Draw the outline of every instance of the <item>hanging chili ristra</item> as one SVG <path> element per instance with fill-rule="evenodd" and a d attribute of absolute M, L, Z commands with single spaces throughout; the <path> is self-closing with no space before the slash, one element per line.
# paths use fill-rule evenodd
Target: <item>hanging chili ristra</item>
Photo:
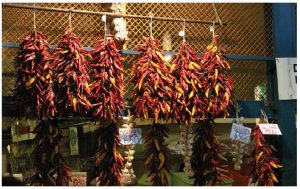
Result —
<path fill-rule="evenodd" d="M 25 114 L 25 118 L 33 118 L 42 119 L 42 117 L 47 116 L 52 119 L 56 112 L 54 101 L 54 94 L 52 90 L 52 66 L 50 62 L 53 58 L 50 54 L 49 46 L 48 42 L 44 39 L 44 35 L 42 33 L 34 32 L 33 33 L 26 35 L 22 42 L 19 45 L 19 50 L 15 59 L 14 65 L 16 72 L 16 83 L 15 88 L 13 91 L 13 109 L 15 109 L 16 115 L 19 118 Z"/>
<path fill-rule="evenodd" d="M 71 181 L 70 174 L 71 169 L 67 166 L 62 156 L 59 152 L 59 146 L 58 142 L 62 136 L 62 130 L 58 126 L 55 120 L 48 121 L 42 120 L 36 127 L 33 132 L 36 135 L 34 139 L 34 149 L 32 153 L 33 158 L 34 162 L 35 172 L 31 179 L 31 185 L 36 186 L 67 186 L 70 179 Z"/>
<path fill-rule="evenodd" d="M 131 80 L 134 84 L 133 101 L 132 105 L 135 111 L 135 115 L 139 117 L 143 116 L 147 121 L 149 117 L 153 117 L 153 127 L 146 137 L 146 145 L 145 154 L 150 154 L 152 154 L 151 158 L 145 155 L 145 159 L 148 173 L 148 180 L 154 185 L 168 185 L 169 169 L 169 161 L 167 157 L 167 153 L 163 138 L 167 136 L 167 132 L 165 132 L 164 126 L 158 124 L 158 119 L 167 119 L 171 116 L 172 89 L 169 87 L 172 86 L 174 80 L 167 66 L 171 66 L 164 59 L 159 41 L 150 37 L 149 38 L 143 37 L 145 43 L 138 46 L 138 50 L 140 53 L 137 58 L 131 71 L 132 76 Z M 156 149 L 152 147 L 156 144 Z"/>
<path fill-rule="evenodd" d="M 70 111 L 75 113 L 81 113 L 85 114 L 91 107 L 91 103 L 89 102 L 89 98 L 91 94 L 89 86 L 90 77 L 88 71 L 88 62 L 86 58 L 89 56 L 89 52 L 82 48 L 79 40 L 77 36 L 69 29 L 67 29 L 58 45 L 58 47 L 56 50 L 56 56 L 54 64 L 55 71 L 56 85 L 58 104 L 60 115 L 61 115 Z"/>
<path fill-rule="evenodd" d="M 233 89 L 231 76 L 230 73 L 230 66 L 226 57 L 223 56 L 223 53 L 227 51 L 220 49 L 217 45 L 220 38 L 219 36 L 215 36 L 212 43 L 207 47 L 208 52 L 204 52 L 201 57 L 201 69 L 203 73 L 205 78 L 207 78 L 207 85 L 204 86 L 205 95 L 207 104 L 207 117 L 217 118 L 221 116 L 225 118 L 225 117 L 229 115 L 229 111 L 231 107 L 234 103 L 232 97 L 232 89 Z"/>
<path fill-rule="evenodd" d="M 118 132 L 117 124 L 115 122 L 111 122 L 111 124 L 105 125 L 101 125 L 97 131 L 99 135 L 98 144 L 98 149 L 99 155 L 96 160 L 96 164 L 97 174 L 99 175 L 97 181 L 97 183 L 98 181 L 100 186 L 111 186 L 115 185 L 119 186 L 121 185 L 120 178 L 120 173 L 124 166 L 123 162 L 123 158 L 122 156 L 118 151 L 119 146 L 121 145 L 119 137 Z"/>
<path fill-rule="evenodd" d="M 170 165 L 169 158 L 168 154 L 170 153 L 168 150 L 167 146 L 165 144 L 165 140 L 164 138 L 168 136 L 168 128 L 164 125 L 156 124 L 154 123 L 150 131 L 145 136 L 145 142 L 146 144 L 145 151 L 144 155 L 145 163 L 148 173 L 147 181 L 153 184 L 151 185 L 158 186 L 165 186 L 169 184 Z"/>
<path fill-rule="evenodd" d="M 35 175 L 31 178 L 32 180 L 31 185 L 46 185 L 50 186 L 61 185 L 67 185 L 69 177 L 69 168 L 64 163 L 58 151 L 58 142 L 60 135 L 60 131 L 56 124 L 52 124 L 56 111 L 54 100 L 54 93 L 52 89 L 53 85 L 52 75 L 53 71 L 51 62 L 53 58 L 50 54 L 49 44 L 44 38 L 42 33 L 35 32 L 30 34 L 26 35 L 22 43 L 20 43 L 20 49 L 15 60 L 15 66 L 17 74 L 17 82 L 16 87 L 14 90 L 14 104 L 17 110 L 16 114 L 19 119 L 24 113 L 26 118 L 35 118 L 40 121 L 33 132 L 35 133 L 34 144 L 34 149 L 32 153 L 34 161 Z M 47 121 L 42 118 L 46 116 L 50 119 Z M 54 174 L 58 174 L 55 179 Z"/>
<path fill-rule="evenodd" d="M 224 50 L 220 50 L 218 46 L 219 36 L 214 36 L 213 41 L 207 48 L 208 52 L 203 53 L 201 57 L 201 62 L 200 66 L 203 76 L 207 80 L 203 84 L 202 93 L 204 93 L 203 98 L 205 103 L 204 110 L 204 120 L 199 120 L 199 127 L 196 132 L 196 135 L 193 146 L 193 151 L 191 159 L 192 167 L 194 174 L 194 185 L 214 185 L 218 183 L 222 184 L 224 178 L 229 177 L 225 174 L 227 173 L 225 162 L 227 159 L 222 156 L 219 149 L 222 147 L 216 139 L 212 128 L 214 119 L 220 116 L 225 117 L 229 115 L 229 110 L 233 104 L 232 93 L 232 82 L 230 74 L 230 66 L 226 57 L 223 56 Z"/>
<path fill-rule="evenodd" d="M 98 120 L 112 120 L 116 122 L 118 117 L 121 113 L 120 111 L 124 106 L 123 99 L 124 89 L 123 78 L 124 72 L 122 62 L 122 58 L 116 46 L 112 35 L 107 35 L 106 40 L 100 38 L 94 43 L 97 45 L 91 53 L 92 59 L 92 63 L 89 65 L 92 67 L 94 80 L 91 85 L 91 90 L 93 95 L 92 100 L 94 109 L 93 114 L 94 118 Z"/>
<path fill-rule="evenodd" d="M 147 38 L 144 37 L 145 43 L 139 45 L 137 50 L 141 52 L 138 56 L 135 62 L 131 71 L 132 76 L 131 81 L 135 84 L 134 88 L 133 97 L 133 103 L 132 105 L 135 110 L 135 113 L 137 117 L 143 116 L 147 121 L 149 117 L 153 117 L 155 123 L 158 123 L 158 119 L 169 119 L 171 110 L 170 108 L 173 90 L 169 87 L 173 84 L 173 77 L 167 67 L 168 63 L 164 59 L 160 45 L 159 41 L 157 39 Z"/>
<path fill-rule="evenodd" d="M 175 78 L 175 88 L 176 90 L 174 98 L 174 102 L 172 107 L 174 116 L 177 121 L 186 125 L 187 127 L 191 122 L 193 118 L 199 119 L 203 117 L 205 109 L 205 103 L 203 100 L 203 94 L 202 89 L 205 84 L 205 79 L 201 73 L 199 61 L 200 61 L 200 57 L 197 56 L 195 52 L 191 50 L 186 42 L 183 43 L 179 52 L 176 56 L 171 66 L 171 72 Z"/>
<path fill-rule="evenodd" d="M 256 141 L 255 142 L 255 147 L 251 155 L 255 157 L 254 159 L 250 164 L 252 165 L 253 169 L 251 173 L 250 178 L 252 178 L 252 183 L 256 183 L 260 186 L 272 186 L 275 184 L 273 183 L 278 183 L 278 180 L 275 171 L 275 169 L 282 168 L 278 159 L 277 159 L 273 153 L 277 151 L 274 146 L 269 144 L 268 139 L 262 133 L 258 125 L 257 125 L 252 129 L 251 138 Z"/>
<path fill-rule="evenodd" d="M 99 155 L 96 161 L 96 168 L 99 175 L 98 180 L 100 185 L 108 186 L 115 185 L 121 185 L 120 178 L 120 172 L 124 167 L 122 155 L 117 151 L 120 145 L 120 141 L 117 126 L 118 115 L 121 115 L 120 109 L 124 108 L 123 97 L 124 92 L 123 91 L 123 76 L 124 72 L 122 62 L 122 58 L 116 46 L 112 35 L 107 35 L 105 39 L 99 38 L 99 40 L 95 41 L 96 46 L 91 53 L 92 57 L 92 62 L 90 65 L 93 70 L 94 80 L 91 85 L 93 109 L 93 116 L 95 121 L 100 121 L 100 126 L 98 130 L 99 134 L 98 145 L 99 143 Z"/>
<path fill-rule="evenodd" d="M 191 166 L 193 170 L 194 174 L 192 178 L 194 178 L 194 185 L 198 186 L 202 186 L 206 185 L 211 186 L 217 184 L 224 184 L 224 178 L 230 178 L 225 174 L 229 171 L 227 169 L 228 165 L 225 164 L 226 158 L 222 155 L 220 151 L 223 146 L 219 142 L 214 134 L 212 126 L 213 123 L 212 120 L 207 119 L 197 122 L 199 124 L 195 132 L 196 133 L 193 145 L 193 152 L 191 158 Z"/>

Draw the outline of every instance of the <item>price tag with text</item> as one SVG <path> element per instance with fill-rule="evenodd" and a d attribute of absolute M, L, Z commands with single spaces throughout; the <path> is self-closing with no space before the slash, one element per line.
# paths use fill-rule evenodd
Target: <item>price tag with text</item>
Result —
<path fill-rule="evenodd" d="M 138 144 L 142 144 L 142 135 L 141 128 L 119 128 L 119 134 L 121 142 L 121 144 L 125 145 Z"/>
<path fill-rule="evenodd" d="M 87 172 L 72 172 L 71 179 L 71 181 L 69 181 L 69 185 L 72 186 L 86 186 L 87 178 Z"/>
<path fill-rule="evenodd" d="M 259 127 L 261 131 L 264 135 L 282 135 L 282 134 L 278 126 L 278 124 L 259 124 Z"/>
<path fill-rule="evenodd" d="M 234 140 L 240 141 L 245 143 L 249 143 L 251 134 L 251 129 L 242 125 L 241 125 L 234 123 L 233 123 L 230 135 L 230 138 Z"/>

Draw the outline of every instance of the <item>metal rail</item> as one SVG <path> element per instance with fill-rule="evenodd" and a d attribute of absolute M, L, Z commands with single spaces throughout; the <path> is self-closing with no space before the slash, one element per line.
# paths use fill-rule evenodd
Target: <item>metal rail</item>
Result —
<path fill-rule="evenodd" d="M 165 17 L 155 17 L 139 15 L 124 14 L 120 14 L 108 12 L 98 12 L 81 10 L 71 9 L 54 8 L 46 7 L 30 6 L 24 5 L 10 4 L 2 3 L 2 7 L 16 8 L 31 9 L 39 10 L 44 11 L 63 12 L 68 13 L 88 14 L 95 15 L 105 15 L 113 17 L 135 18 L 142 19 L 148 19 L 165 21 L 183 22 L 190 23 L 210 24 L 213 24 L 213 22 L 211 21 L 198 20 L 186 19 L 173 18 Z M 215 23 L 216 25 L 220 25 L 220 23 Z M 225 27 L 226 23 L 222 23 Z"/>

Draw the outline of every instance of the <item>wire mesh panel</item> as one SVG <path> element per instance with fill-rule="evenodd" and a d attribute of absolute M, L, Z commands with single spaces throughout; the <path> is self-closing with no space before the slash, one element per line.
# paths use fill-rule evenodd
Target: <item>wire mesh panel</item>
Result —
<path fill-rule="evenodd" d="M 273 48 L 272 30 L 266 31 L 267 26 L 272 26 L 272 13 L 270 5 L 262 4 L 244 3 L 240 4 L 226 3 L 216 4 L 218 14 L 222 21 L 228 25 L 223 27 L 219 26 L 217 28 L 216 33 L 221 35 L 223 39 L 221 44 L 233 54 L 246 55 L 252 55 L 273 56 Z M 152 12 L 155 16 L 169 17 L 185 19 L 194 19 L 199 20 L 214 21 L 216 17 L 211 3 L 128 3 L 127 8 L 127 14 L 132 14 L 147 15 Z M 212 37 L 208 25 L 193 23 L 186 23 L 186 39 L 195 50 L 200 52 L 204 50 L 207 44 L 211 41 Z M 170 34 L 172 37 L 172 50 L 177 51 L 181 42 L 178 32 L 183 29 L 183 24 L 178 22 L 173 22 L 153 21 L 153 36 L 161 40 L 164 34 Z M 130 40 L 128 43 L 128 48 L 133 49 L 141 42 L 142 36 L 145 36 L 149 35 L 149 20 L 141 19 L 127 19 Z"/>
<path fill-rule="evenodd" d="M 252 3 L 235 4 L 221 3 L 216 5 L 218 14 L 222 21 L 227 24 L 223 27 L 217 25 L 216 34 L 222 35 L 221 46 L 230 51 L 230 54 L 240 55 L 273 56 L 272 19 L 272 10 L 270 4 L 250 4 Z M 147 15 L 151 12 L 155 16 L 212 21 L 217 19 L 211 3 L 127 3 L 126 8 L 126 14 Z M 243 61 L 232 61 L 232 71 L 237 99 L 255 99 L 254 94 L 255 87 L 260 83 L 266 84 L 265 62 Z M 2 37 L 3 42 L 9 42 L 20 43 L 24 36 L 28 33 L 33 31 L 33 10 L 27 9 L 11 8 L 3 7 L 2 26 L 3 30 Z M 60 41 L 62 35 L 69 24 L 68 18 L 69 13 L 36 10 L 36 22 L 37 30 L 44 33 L 49 43 L 55 45 Z M 99 35 L 104 33 L 104 25 L 101 20 L 101 16 L 95 15 L 72 13 L 72 26 L 74 33 L 80 37 L 83 46 L 88 47 L 92 46 L 94 41 Z M 209 25 L 194 23 L 186 23 L 186 40 L 195 51 L 199 52 L 203 52 L 212 39 L 212 34 L 209 30 Z M 183 39 L 177 35 L 183 27 L 183 22 L 153 20 L 153 36 L 161 41 L 165 35 L 171 36 L 171 51 L 178 51 Z M 128 34 L 127 49 L 136 49 L 137 45 L 142 42 L 142 36 L 149 36 L 149 20 L 145 19 L 130 18 L 126 18 Z M 13 59 L 17 49 L 4 47 L 2 48 L 3 86 L 2 91 L 4 96 L 11 95 L 10 89 L 13 87 L 14 80 Z M 37 3 L 36 6 L 83 10 L 92 11 L 111 11 L 108 3 Z M 125 59 L 124 66 L 126 73 L 124 76 L 125 86 L 125 97 L 130 97 L 133 86 L 129 81 L 130 75 L 129 75 L 132 64 L 135 59 L 136 55 L 123 55 Z M 22 5 L 33 5 L 33 3 L 22 3 Z M 261 75 L 256 74 L 260 71 Z"/>
<path fill-rule="evenodd" d="M 267 97 L 258 97 L 257 95 L 262 93 L 266 94 L 266 90 L 265 90 L 267 82 L 266 67 L 266 62 L 258 61 L 243 61 L 237 60 L 231 61 L 233 60 L 230 61 L 231 67 L 231 71 L 233 82 L 234 88 L 234 92 L 236 99 L 251 100 L 256 100 L 258 99 L 263 100 Z"/>
<path fill-rule="evenodd" d="M 15 42 L 19 43 L 26 34 L 33 31 L 33 10 L 25 9 L 11 8 L 7 7 L 3 9 L 3 42 Z M 42 11 L 36 10 L 36 30 L 42 32 L 46 35 L 46 38 L 50 44 L 56 44 L 60 41 L 61 37 L 65 30 L 69 25 L 69 13 L 58 12 Z M 80 37 L 83 46 L 92 46 L 93 42 L 100 34 L 103 35 L 104 31 L 104 26 L 101 20 L 101 16 L 94 15 L 80 14 L 74 14 L 74 12 L 71 16 L 71 22 L 74 33 Z M 82 10 L 95 11 L 105 11 L 101 4 L 91 3 L 37 3 L 36 6 L 45 7 L 49 7 L 69 9 L 70 8 Z M 34 4 L 28 4 L 32 6 Z M 27 4 L 21 4 L 24 5 L 29 5 Z"/>
<path fill-rule="evenodd" d="M 2 95 L 4 96 L 8 96 L 12 95 L 12 90 L 14 86 L 15 82 L 14 71 L 13 60 L 17 52 L 17 48 L 14 48 L 2 47 Z"/>

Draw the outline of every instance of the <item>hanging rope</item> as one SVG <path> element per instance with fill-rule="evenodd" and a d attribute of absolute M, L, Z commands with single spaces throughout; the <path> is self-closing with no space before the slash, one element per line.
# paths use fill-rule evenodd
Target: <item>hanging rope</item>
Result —
<path fill-rule="evenodd" d="M 209 26 L 210 30 L 212 33 L 213 38 L 214 40 L 215 34 L 215 21 L 213 21 L 213 25 L 211 25 Z"/>
<path fill-rule="evenodd" d="M 71 31 L 72 29 L 72 19 L 71 21 L 72 17 L 72 13 L 71 15 L 72 11 L 72 9 L 70 9 L 69 12 L 69 19 L 68 17 L 69 23 L 69 27 Z"/>
<path fill-rule="evenodd" d="M 242 123 L 240 117 L 238 115 L 240 111 L 241 110 L 244 108 L 240 108 L 237 104 L 235 107 L 236 111 L 236 119 L 238 124 L 241 124 Z"/>
<path fill-rule="evenodd" d="M 34 4 L 33 17 L 33 23 L 34 21 L 33 27 L 35 33 L 36 31 L 36 14 L 35 10 L 36 12 L 35 7 L 35 2 Z"/>
<path fill-rule="evenodd" d="M 215 21 L 213 21 L 213 29 L 212 31 L 213 35 L 213 39 L 215 36 Z"/>
<path fill-rule="evenodd" d="M 185 19 L 183 19 L 183 42 L 184 44 L 186 40 L 185 39 L 186 32 L 185 31 L 185 26 L 186 28 L 185 23 L 186 25 Z"/>
<path fill-rule="evenodd" d="M 267 116 L 265 112 L 261 109 L 261 113 L 263 118 L 266 122 L 268 124 L 269 124 Z"/>
<path fill-rule="evenodd" d="M 212 3 L 213 9 L 215 13 L 216 17 L 216 18 L 221 26 L 223 27 L 223 24 L 219 16 L 216 8 L 215 3 Z"/>
<path fill-rule="evenodd" d="M 150 37 L 153 38 L 152 29 L 152 22 L 153 14 L 151 13 L 149 14 L 150 18 L 150 24 L 149 22 L 150 28 Z"/>
<path fill-rule="evenodd" d="M 102 20 L 104 23 L 104 40 L 106 43 L 107 37 L 106 38 L 107 33 L 107 27 L 106 22 L 107 24 L 107 18 L 106 13 L 102 16 Z"/>

